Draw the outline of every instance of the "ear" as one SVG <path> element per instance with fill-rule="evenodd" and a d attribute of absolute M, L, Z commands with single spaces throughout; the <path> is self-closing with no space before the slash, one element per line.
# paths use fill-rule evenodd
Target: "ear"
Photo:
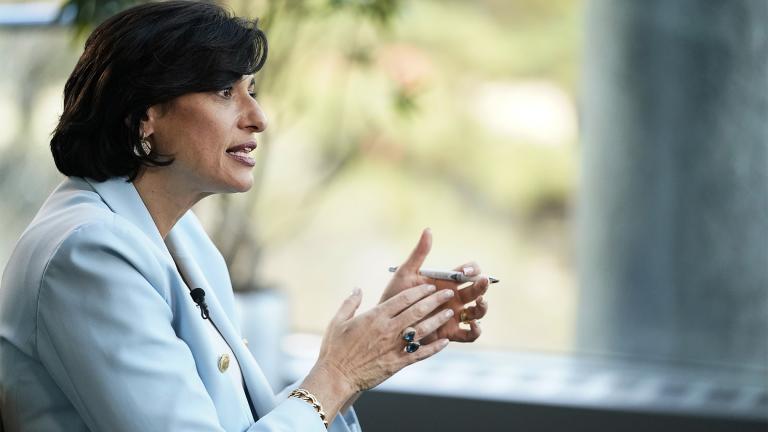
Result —
<path fill-rule="evenodd" d="M 148 137 L 152 135 L 155 131 L 157 119 L 160 117 L 161 111 L 159 105 L 153 105 L 148 108 L 140 123 L 140 129 L 144 136 Z"/>

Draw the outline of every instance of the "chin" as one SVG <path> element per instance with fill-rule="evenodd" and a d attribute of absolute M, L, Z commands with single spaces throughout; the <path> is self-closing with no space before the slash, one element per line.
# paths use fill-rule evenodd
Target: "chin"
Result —
<path fill-rule="evenodd" d="M 207 180 L 207 190 L 208 194 L 237 193 L 247 192 L 253 187 L 254 181 L 252 173 L 249 171 L 247 172 L 242 172 L 226 173 L 230 175 L 220 175 L 213 178 L 209 177 Z"/>
<path fill-rule="evenodd" d="M 237 193 L 241 193 L 249 191 L 253 186 L 254 181 L 253 180 L 253 176 L 249 174 L 246 178 L 239 179 L 229 184 L 230 188 L 228 192 Z"/>

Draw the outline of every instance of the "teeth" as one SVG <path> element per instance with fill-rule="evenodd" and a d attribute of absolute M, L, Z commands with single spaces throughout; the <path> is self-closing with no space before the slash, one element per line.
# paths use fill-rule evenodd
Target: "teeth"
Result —
<path fill-rule="evenodd" d="M 238 150 L 228 150 L 227 152 L 231 154 L 246 155 L 247 155 L 253 150 L 251 149 L 242 149 Z"/>

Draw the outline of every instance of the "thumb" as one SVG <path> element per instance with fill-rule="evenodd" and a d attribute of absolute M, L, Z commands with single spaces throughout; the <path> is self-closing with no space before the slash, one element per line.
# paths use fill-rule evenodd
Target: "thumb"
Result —
<path fill-rule="evenodd" d="M 431 230 L 427 228 L 423 230 L 423 231 L 418 243 L 408 258 L 400 267 L 398 271 L 402 270 L 415 273 L 420 269 L 426 257 L 431 250 L 432 238 Z"/>
<path fill-rule="evenodd" d="M 348 320 L 353 317 L 356 311 L 359 307 L 361 303 L 362 299 L 362 293 L 360 289 L 356 287 L 353 291 L 350 296 L 345 299 L 334 317 L 334 321 L 341 322 Z"/>

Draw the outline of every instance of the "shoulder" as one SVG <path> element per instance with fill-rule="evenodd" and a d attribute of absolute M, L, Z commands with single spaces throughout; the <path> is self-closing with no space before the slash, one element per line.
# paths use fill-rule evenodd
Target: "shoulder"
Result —
<path fill-rule="evenodd" d="M 137 226 L 111 210 L 96 192 L 82 179 L 72 178 L 65 181 L 51 194 L 15 246 L 5 269 L 3 280 L 3 290 L 9 291 L 38 289 L 53 270 L 59 271 L 61 280 L 74 279 L 86 272 L 104 271 L 106 261 L 118 260 L 122 265 L 124 271 L 133 270 L 150 275 L 160 273 L 164 269 L 163 254 Z"/>
<path fill-rule="evenodd" d="M 62 234 L 59 243 L 50 249 L 45 269 L 58 262 L 65 262 L 73 272 L 82 267 L 97 268 L 100 261 L 110 260 L 116 258 L 138 270 L 149 267 L 155 267 L 158 263 L 157 258 L 151 249 L 153 246 L 139 229 L 115 214 L 111 214 L 98 217 L 93 217 L 83 221 Z"/>
<path fill-rule="evenodd" d="M 116 225 L 115 215 L 104 202 L 101 198 L 84 180 L 76 178 L 69 178 L 60 184 L 48 197 L 29 225 L 24 231 L 16 244 L 11 257 L 12 262 L 17 255 L 22 262 L 28 261 L 33 269 L 47 262 L 50 258 L 66 240 L 77 233 L 95 231 L 101 226 Z"/>
<path fill-rule="evenodd" d="M 69 272 L 74 274 L 83 267 L 98 268 L 98 261 L 112 257 L 118 257 L 138 268 L 150 268 L 157 265 L 157 252 L 153 253 L 154 246 L 140 229 L 120 216 L 103 207 L 90 203 L 80 203 L 58 214 L 54 211 L 40 213 L 36 219 L 24 233 L 17 244 L 8 267 L 23 265 L 27 273 L 37 273 L 42 277 L 52 265 L 59 262 L 66 263 Z"/>
<path fill-rule="evenodd" d="M 168 298 L 166 287 L 167 275 L 171 270 L 158 254 L 152 253 L 153 244 L 142 238 L 144 236 L 129 224 L 121 222 L 119 216 L 113 215 L 108 218 L 95 218 L 70 228 L 56 243 L 50 245 L 31 261 L 29 266 L 24 271 L 29 279 L 27 287 L 35 287 L 37 303 L 54 292 L 58 295 L 77 296 L 81 293 L 96 288 L 107 291 L 139 283 L 154 287 L 163 298 Z"/>
<path fill-rule="evenodd" d="M 79 190 L 69 182 L 64 182 L 48 199 L 16 244 L 4 268 L 0 293 L 0 336 L 11 338 L 23 349 L 27 349 L 35 330 L 35 319 L 41 299 L 52 290 L 63 295 L 79 296 L 86 283 L 99 284 L 108 289 L 131 278 L 148 280 L 166 298 L 164 279 L 169 270 L 164 268 L 158 252 L 150 250 L 154 246 L 137 227 L 109 210 L 93 191 Z"/>

